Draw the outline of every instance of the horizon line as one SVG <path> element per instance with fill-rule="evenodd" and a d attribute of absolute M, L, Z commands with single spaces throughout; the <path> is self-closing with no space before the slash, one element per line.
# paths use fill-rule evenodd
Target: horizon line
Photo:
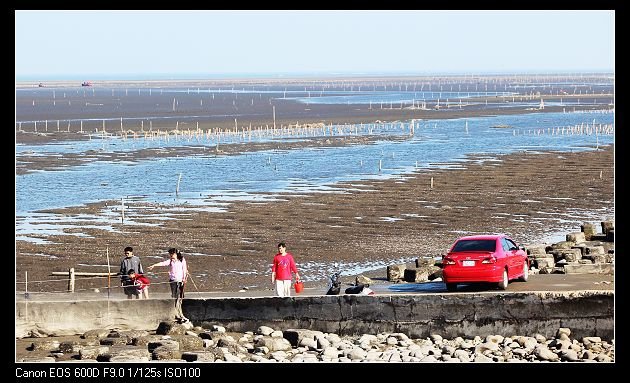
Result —
<path fill-rule="evenodd" d="M 323 72 L 263 72 L 259 73 L 251 72 L 216 73 L 156 73 L 144 74 L 134 73 L 100 74 L 86 74 L 82 75 L 72 74 L 29 74 L 15 75 L 15 82 L 67 81 L 88 80 L 92 81 L 97 80 L 110 81 L 123 80 L 127 81 L 162 80 L 206 80 L 229 79 L 253 79 L 257 78 L 264 79 L 342 77 L 419 77 L 448 75 L 453 76 L 481 76 L 504 75 L 573 75 L 596 74 L 607 74 L 614 75 L 615 69 L 555 70 L 533 69 L 532 70 L 498 71 L 438 71 L 432 72 L 428 71 L 420 72 L 398 71 L 368 72 L 345 72 L 341 71 Z"/>

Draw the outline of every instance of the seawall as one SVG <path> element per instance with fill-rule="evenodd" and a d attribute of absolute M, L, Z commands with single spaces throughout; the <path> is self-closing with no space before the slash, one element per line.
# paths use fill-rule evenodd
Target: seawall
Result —
<path fill-rule="evenodd" d="M 607 339 L 614 339 L 614 291 L 573 291 L 562 292 L 467 293 L 363 296 L 354 295 L 293 297 L 289 298 L 269 297 L 184 299 L 183 312 L 195 325 L 220 324 L 232 331 L 255 331 L 260 325 L 267 325 L 276 329 L 304 328 L 346 335 L 363 333 L 402 332 L 411 337 L 425 337 L 431 334 L 439 334 L 443 337 L 501 335 L 531 335 L 539 333 L 549 337 L 554 335 L 559 327 L 570 327 L 572 337 L 597 336 Z M 34 301 L 16 301 L 16 337 L 24 337 L 33 332 L 45 335 L 72 335 L 98 328 L 155 330 L 160 322 L 174 318 L 172 299 L 151 299 L 147 300 Z"/>

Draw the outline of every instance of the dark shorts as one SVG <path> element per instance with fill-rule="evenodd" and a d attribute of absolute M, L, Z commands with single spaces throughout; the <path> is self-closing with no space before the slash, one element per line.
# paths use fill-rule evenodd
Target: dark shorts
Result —
<path fill-rule="evenodd" d="M 139 295 L 140 292 L 137 286 L 130 280 L 123 280 L 123 289 L 125 294 L 129 296 L 132 295 Z"/>
<path fill-rule="evenodd" d="M 181 282 L 169 281 L 172 295 L 172 298 L 180 298 L 183 292 L 183 283 Z"/>

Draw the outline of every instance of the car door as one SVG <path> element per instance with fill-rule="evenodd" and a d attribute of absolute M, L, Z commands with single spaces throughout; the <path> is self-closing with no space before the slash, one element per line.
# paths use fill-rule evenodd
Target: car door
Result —
<path fill-rule="evenodd" d="M 510 243 L 508 241 L 504 236 L 501 239 L 502 250 L 504 251 L 506 258 L 506 264 L 508 268 L 508 275 L 509 279 L 512 279 L 516 271 L 516 267 L 515 263 L 516 261 L 514 251 L 511 247 Z"/>
<path fill-rule="evenodd" d="M 514 262 L 514 275 L 518 275 L 522 274 L 523 268 L 523 263 L 527 261 L 527 256 L 526 252 L 518 248 L 517 244 L 509 238 L 506 238 L 506 241 L 510 247 L 512 255 Z"/>

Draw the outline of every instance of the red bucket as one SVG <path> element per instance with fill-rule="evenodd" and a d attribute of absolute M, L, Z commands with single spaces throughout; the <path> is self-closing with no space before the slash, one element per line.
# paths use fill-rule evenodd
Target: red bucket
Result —
<path fill-rule="evenodd" d="M 294 288 L 296 293 L 300 293 L 303 292 L 304 286 L 303 282 L 301 281 L 297 281 L 296 283 L 295 281 Z"/>

